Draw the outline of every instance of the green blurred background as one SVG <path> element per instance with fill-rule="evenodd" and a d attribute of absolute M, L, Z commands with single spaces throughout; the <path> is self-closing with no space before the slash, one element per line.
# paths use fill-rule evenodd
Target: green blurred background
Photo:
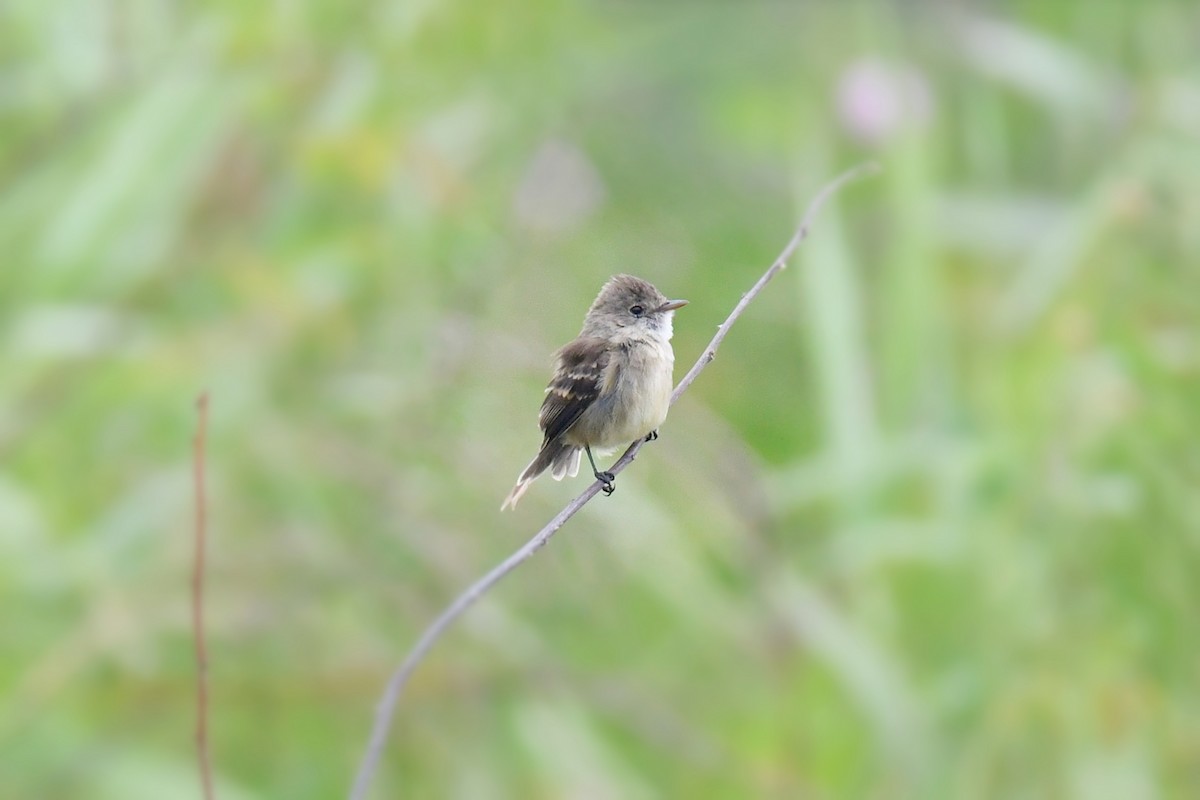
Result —
<path fill-rule="evenodd" d="M 213 757 L 222 798 L 330 798 L 347 792 L 386 676 L 429 621 L 457 592 L 533 534 L 586 481 L 538 482 L 514 514 L 497 507 L 539 442 L 535 420 L 553 349 L 574 335 L 592 295 L 610 274 L 628 270 L 693 303 L 676 316 L 677 376 L 786 241 L 803 208 L 828 177 L 866 159 L 884 168 L 827 207 L 796 262 L 755 303 L 634 466 L 439 642 L 403 697 L 375 796 L 482 798 L 1188 798 L 1200 796 L 1200 341 L 1200 6 L 1183 0 L 970 2 L 214 2 L 30 0 L 0 5 L 0 602 L 0 790 L 5 798 L 194 798 L 190 444 L 198 392 L 212 392 L 209 594 Z"/>

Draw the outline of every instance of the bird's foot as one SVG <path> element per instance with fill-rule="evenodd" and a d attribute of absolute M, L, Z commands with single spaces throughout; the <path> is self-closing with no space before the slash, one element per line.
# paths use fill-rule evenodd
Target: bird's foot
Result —
<path fill-rule="evenodd" d="M 644 441 L 647 442 L 654 441 L 658 439 L 659 435 L 657 430 L 653 430 L 645 437 Z"/>
<path fill-rule="evenodd" d="M 610 496 L 615 490 L 615 475 L 611 472 L 600 472 L 598 471 L 594 473 L 595 477 L 602 485 L 601 489 L 606 496 Z"/>

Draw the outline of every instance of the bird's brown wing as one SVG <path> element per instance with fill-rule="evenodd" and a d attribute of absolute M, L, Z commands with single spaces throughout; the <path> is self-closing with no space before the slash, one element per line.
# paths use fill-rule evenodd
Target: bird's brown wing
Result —
<path fill-rule="evenodd" d="M 539 426 L 543 430 L 547 444 L 570 429 L 584 412 L 599 397 L 605 372 L 609 362 L 609 353 L 606 340 L 600 338 L 588 337 L 576 339 L 558 351 L 554 376 L 548 386 L 539 416 Z"/>

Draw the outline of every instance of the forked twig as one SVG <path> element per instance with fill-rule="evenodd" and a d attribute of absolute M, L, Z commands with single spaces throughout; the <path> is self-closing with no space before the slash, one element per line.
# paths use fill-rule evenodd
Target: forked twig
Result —
<path fill-rule="evenodd" d="M 351 800 L 365 800 L 372 779 L 387 738 L 395 708 L 401 692 L 417 666 L 440 637 L 456 619 L 497 583 L 546 544 L 563 525 L 601 490 L 603 484 L 596 480 L 570 502 L 542 529 L 523 546 L 460 594 L 429 626 L 391 677 L 377 707 L 372 733 L 350 794 Z M 845 172 L 823 187 L 809 205 L 794 235 L 772 265 L 740 300 L 722 324 L 706 349 L 673 391 L 671 398 L 672 405 L 712 360 L 731 327 L 770 280 L 781 271 L 802 241 L 807 237 L 812 221 L 831 196 L 849 182 L 880 170 L 875 163 L 866 163 Z M 615 476 L 634 461 L 644 442 L 639 439 L 629 447 L 609 470 Z"/>

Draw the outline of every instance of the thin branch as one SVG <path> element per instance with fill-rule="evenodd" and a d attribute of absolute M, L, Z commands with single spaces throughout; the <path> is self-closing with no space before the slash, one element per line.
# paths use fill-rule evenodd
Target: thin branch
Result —
<path fill-rule="evenodd" d="M 881 168 L 871 161 L 857 166 L 843 173 L 822 188 L 810 203 L 794 235 L 772 265 L 741 299 L 721 325 L 706 349 L 673 391 L 670 403 L 674 404 L 700 373 L 715 357 L 717 351 L 733 324 L 772 278 L 786 267 L 788 261 L 802 242 L 807 238 L 811 225 L 817 214 L 833 195 L 849 182 L 877 173 Z M 630 449 L 637 452 L 640 442 Z"/>
<path fill-rule="evenodd" d="M 565 523 L 600 491 L 602 484 L 597 480 L 570 502 L 540 531 L 522 547 L 464 591 L 429 626 L 391 677 L 377 707 L 373 730 L 350 795 L 351 800 L 365 800 L 388 734 L 398 699 L 414 670 L 452 623 L 497 583 L 546 544 Z M 796 232 L 773 264 L 741 299 L 723 323 L 701 356 L 676 387 L 671 398 L 672 405 L 712 360 L 730 328 L 770 280 L 783 269 L 801 242 L 807 237 L 812 221 L 831 196 L 849 182 L 878 171 L 878 165 L 867 163 L 847 171 L 822 188 L 809 205 Z M 609 471 L 616 475 L 633 462 L 644 442 L 639 439 L 627 449 Z"/>
<path fill-rule="evenodd" d="M 208 661 L 203 610 L 207 519 L 205 480 L 205 447 L 207 431 L 208 393 L 202 393 L 197 400 L 198 427 L 193 440 L 193 472 L 195 499 L 194 555 L 192 585 L 192 620 L 197 673 L 197 717 L 195 733 L 199 771 L 205 800 L 212 800 L 215 796 L 213 786 L 208 731 Z"/>

